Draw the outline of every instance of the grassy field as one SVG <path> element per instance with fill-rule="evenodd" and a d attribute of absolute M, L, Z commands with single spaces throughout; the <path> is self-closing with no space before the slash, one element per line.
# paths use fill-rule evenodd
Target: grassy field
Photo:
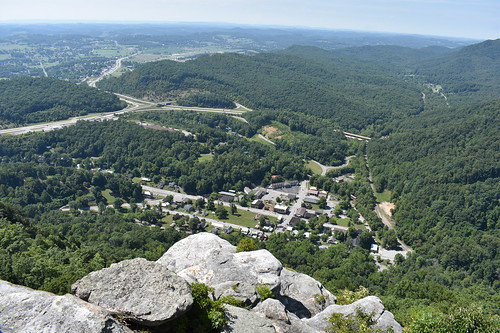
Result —
<path fill-rule="evenodd" d="M 306 166 L 307 167 L 311 169 L 313 173 L 317 175 L 321 175 L 322 173 L 322 169 L 315 161 L 309 160 Z"/>
<path fill-rule="evenodd" d="M 10 59 L 11 57 L 11 55 L 9 54 L 0 54 L 0 61 Z"/>
<path fill-rule="evenodd" d="M 385 192 L 380 193 L 376 192 L 375 195 L 377 202 L 381 203 L 382 202 L 390 202 L 392 194 L 391 191 L 387 190 L 383 191 Z"/>
<path fill-rule="evenodd" d="M 212 156 L 214 155 L 210 153 L 208 154 L 201 154 L 201 155 L 198 159 L 199 162 L 207 162 L 212 160 L 214 156 Z"/>
<path fill-rule="evenodd" d="M 107 190 L 102 191 L 102 194 L 105 199 L 106 199 L 108 204 L 113 204 L 115 202 L 116 198 L 111 194 L 111 190 L 109 189 L 105 189 Z"/>
<path fill-rule="evenodd" d="M 222 221 L 226 222 L 236 224 L 241 226 L 254 228 L 257 223 L 258 225 L 258 221 L 254 220 L 255 216 L 257 215 L 256 213 L 238 209 L 237 215 L 228 214 L 228 219 Z M 268 216 L 266 216 L 270 221 L 274 223 L 276 220 L 276 218 Z"/>
<path fill-rule="evenodd" d="M 129 69 L 125 67 L 121 67 L 121 68 L 111 74 L 111 76 L 116 77 L 118 77 L 125 73 L 129 71 Z"/>
<path fill-rule="evenodd" d="M 162 222 L 165 224 L 170 225 L 173 221 L 173 216 L 174 215 L 171 214 L 167 215 L 161 219 L 161 223 Z"/>
<path fill-rule="evenodd" d="M 336 224 L 340 226 L 349 227 L 350 219 L 351 218 L 335 218 L 335 220 Z M 364 230 L 367 228 L 362 224 L 354 224 L 353 226 L 358 229 Z"/>
<path fill-rule="evenodd" d="M 140 54 L 138 55 L 133 57 L 129 59 L 129 60 L 133 62 L 144 63 L 155 61 L 166 58 L 165 57 L 165 56 L 157 54 Z"/>

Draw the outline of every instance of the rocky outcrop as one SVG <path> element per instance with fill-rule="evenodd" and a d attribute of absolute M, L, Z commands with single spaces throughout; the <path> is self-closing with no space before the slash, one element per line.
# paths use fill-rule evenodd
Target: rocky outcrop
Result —
<path fill-rule="evenodd" d="M 103 308 L 86 302 L 72 295 L 57 296 L 48 292 L 38 291 L 25 287 L 12 284 L 4 281 L 0 281 L 0 332 L 7 333 L 12 332 L 35 333 L 44 332 L 71 333 L 75 332 L 90 333 L 100 332 L 109 333 L 133 333 L 128 328 L 117 321 Z"/>
<path fill-rule="evenodd" d="M 323 310 L 328 306 L 335 303 L 336 299 L 321 283 L 305 274 L 298 273 L 287 269 L 283 269 L 280 276 L 281 286 L 279 300 L 286 305 L 288 311 L 292 312 L 300 318 L 310 318 Z"/>
<path fill-rule="evenodd" d="M 225 310 L 228 321 L 227 325 L 222 329 L 222 332 L 227 333 L 273 333 L 277 332 L 271 322 L 245 309 L 228 305 L 227 304 Z"/>
<path fill-rule="evenodd" d="M 380 299 L 374 296 L 369 296 L 348 305 L 331 305 L 315 316 L 309 319 L 305 319 L 304 322 L 308 325 L 321 331 L 325 331 L 328 327 L 329 324 L 328 319 L 333 313 L 340 313 L 346 316 L 351 314 L 355 314 L 358 309 L 367 314 L 373 314 L 372 319 L 376 321 L 374 328 L 380 328 L 381 332 L 385 332 L 391 328 L 394 333 L 402 333 L 402 326 L 394 320 L 394 316 L 388 311 L 386 311 Z"/>
<path fill-rule="evenodd" d="M 193 300 L 188 282 L 204 283 L 216 289 L 210 297 L 215 299 L 230 295 L 242 300 L 251 310 L 239 308 L 227 305 L 225 309 L 228 322 L 223 332 L 240 333 L 250 332 L 309 333 L 325 332 L 331 325 L 328 320 L 334 312 L 345 316 L 354 315 L 359 311 L 373 315 L 374 327 L 383 332 L 392 329 L 395 333 L 402 332 L 402 328 L 377 297 L 370 296 L 348 305 L 336 305 L 334 296 L 317 281 L 309 276 L 283 268 L 280 262 L 266 250 L 236 253 L 236 248 L 226 241 L 212 234 L 202 233 L 190 236 L 175 244 L 156 263 L 141 259 L 126 260 L 90 274 L 74 284 L 71 291 L 81 299 L 71 295 L 59 296 L 22 287 L 0 281 L 0 332 L 132 332 L 113 318 L 113 314 L 142 325 L 151 326 L 161 325 L 180 316 L 190 308 Z M 257 291 L 258 285 L 265 285 L 272 290 L 275 298 L 262 301 Z"/>
<path fill-rule="evenodd" d="M 124 317 L 138 323 L 149 326 L 156 326 L 178 317 L 187 311 L 193 303 L 190 286 L 186 281 L 169 270 L 164 266 L 141 258 L 127 260 L 114 264 L 107 268 L 91 273 L 72 285 L 72 293 L 84 300 L 102 307 L 113 313 L 119 314 Z"/>
<path fill-rule="evenodd" d="M 173 245 L 157 262 L 176 272 L 180 276 L 191 282 L 204 283 L 214 288 L 216 297 L 231 295 L 241 300 L 248 305 L 255 305 L 259 298 L 256 289 L 257 285 L 264 284 L 270 289 L 279 294 L 280 282 L 280 273 L 283 268 L 280 262 L 270 253 L 266 250 L 236 253 L 236 247 L 215 235 L 208 233 L 200 233 L 188 237 Z"/>

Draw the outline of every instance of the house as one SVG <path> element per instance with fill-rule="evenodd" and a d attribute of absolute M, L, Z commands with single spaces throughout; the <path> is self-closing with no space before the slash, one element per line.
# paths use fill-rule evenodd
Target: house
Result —
<path fill-rule="evenodd" d="M 261 188 L 260 188 L 255 192 L 254 197 L 254 198 L 259 199 L 260 199 L 266 194 L 266 190 Z"/>
<path fill-rule="evenodd" d="M 211 223 L 212 227 L 220 229 L 223 229 L 224 227 L 224 223 L 218 222 L 213 222 Z"/>
<path fill-rule="evenodd" d="M 371 244 L 370 251 L 372 253 L 378 253 L 379 251 L 379 246 L 376 244 Z"/>
<path fill-rule="evenodd" d="M 316 213 L 308 211 L 305 212 L 303 217 L 307 219 L 309 219 L 313 217 L 316 217 Z"/>
<path fill-rule="evenodd" d="M 236 196 L 236 192 L 233 190 L 229 190 L 231 191 L 222 191 L 218 192 L 220 195 L 225 196 L 223 195 L 234 197 Z"/>
<path fill-rule="evenodd" d="M 234 196 L 227 195 L 223 195 L 220 197 L 220 201 L 229 203 L 234 201 Z"/>
<path fill-rule="evenodd" d="M 297 223 L 301 221 L 301 219 L 297 217 L 293 216 L 295 217 L 292 217 L 289 223 L 290 226 L 288 227 L 287 228 L 288 231 L 288 228 L 292 228 L 293 226 L 297 225 Z"/>
<path fill-rule="evenodd" d="M 289 208 L 290 207 L 283 205 L 278 204 L 274 206 L 274 212 L 281 214 L 288 214 L 289 212 Z"/>
<path fill-rule="evenodd" d="M 260 200 L 256 199 L 257 200 L 252 201 L 251 206 L 253 208 L 262 209 L 264 207 L 264 203 Z"/>
<path fill-rule="evenodd" d="M 298 209 L 297 210 L 295 214 L 296 217 L 300 217 L 298 218 L 304 217 L 304 215 L 306 212 L 306 208 L 302 207 L 301 207 Z"/>
<path fill-rule="evenodd" d="M 310 197 L 305 197 L 303 201 L 305 203 L 313 204 L 317 204 L 319 201 L 319 199 L 318 198 Z"/>
<path fill-rule="evenodd" d="M 152 198 L 153 196 L 151 192 L 149 191 L 144 191 L 144 197 L 147 198 Z"/>
<path fill-rule="evenodd" d="M 228 234 L 232 233 L 234 231 L 232 227 L 233 226 L 227 226 L 223 228 L 223 232 L 227 233 Z"/>
<path fill-rule="evenodd" d="M 318 196 L 319 192 L 317 189 L 312 189 L 312 188 L 308 190 L 307 193 L 309 195 Z"/>
<path fill-rule="evenodd" d="M 186 204 L 183 208 L 186 212 L 191 212 L 195 211 L 195 210 L 194 206 L 190 204 Z"/>
<path fill-rule="evenodd" d="M 291 193 L 287 194 L 287 196 L 289 201 L 296 200 L 297 196 L 296 194 Z"/>
<path fill-rule="evenodd" d="M 277 190 L 275 189 L 280 189 L 284 187 L 285 187 L 285 183 L 283 182 L 276 182 L 278 183 L 274 183 L 270 185 L 269 184 L 269 188 L 273 189 Z"/>
<path fill-rule="evenodd" d="M 151 179 L 146 177 L 142 177 L 141 180 L 141 181 L 146 182 L 151 182 Z"/>
<path fill-rule="evenodd" d="M 318 196 L 321 197 L 325 197 L 325 199 L 328 195 L 328 191 L 322 190 L 320 190 Z"/>
<path fill-rule="evenodd" d="M 341 226 L 335 225 L 334 224 L 331 228 L 332 231 L 338 231 L 344 233 L 342 234 L 346 234 L 348 229 L 349 228 Z"/>

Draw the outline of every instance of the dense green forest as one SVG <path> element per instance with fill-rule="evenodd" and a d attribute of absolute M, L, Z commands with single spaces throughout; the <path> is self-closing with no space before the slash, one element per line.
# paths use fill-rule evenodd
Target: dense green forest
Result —
<path fill-rule="evenodd" d="M 432 265 L 432 275 L 441 275 L 441 283 L 452 288 L 469 288 L 477 284 L 498 294 L 499 282 L 498 269 L 500 262 L 498 251 L 500 244 L 499 226 L 500 212 L 499 208 L 500 192 L 500 135 L 499 128 L 500 102 L 493 102 L 480 105 L 464 107 L 449 113 L 448 120 L 430 127 L 419 128 L 392 135 L 388 138 L 371 142 L 368 146 L 368 153 L 377 191 L 390 190 L 396 206 L 394 217 L 397 222 L 397 234 L 420 254 L 420 262 L 415 265 Z"/>
<path fill-rule="evenodd" d="M 290 131 L 289 135 L 273 139 L 277 150 L 290 153 L 300 159 L 314 159 L 326 165 L 333 165 L 342 164 L 346 156 L 352 153 L 354 144 L 350 144 L 338 128 L 334 121 L 320 119 L 316 117 L 287 111 L 269 110 L 247 112 L 243 116 L 246 121 L 219 114 L 211 114 L 181 111 L 171 111 L 131 113 L 127 114 L 123 118 L 189 130 L 196 133 L 197 140 L 215 143 L 225 138 L 213 136 L 215 130 L 238 134 L 250 138 L 261 132 L 264 126 L 275 124 L 283 125 Z M 274 170 L 279 173 L 279 170 Z"/>
<path fill-rule="evenodd" d="M 94 113 L 115 111 L 123 108 L 127 105 L 115 96 L 84 85 L 78 85 L 64 81 L 52 78 L 31 78 L 26 77 L 10 80 L 0 80 L 0 125 L 35 123 L 65 119 L 75 116 L 85 115 L 89 113 Z"/>
<path fill-rule="evenodd" d="M 0 278 L 15 283 L 60 294 L 69 292 L 71 284 L 91 272 L 108 266 L 112 263 L 131 258 L 140 257 L 156 260 L 172 245 L 183 236 L 173 229 L 162 231 L 158 228 L 148 228 L 134 223 L 134 215 L 119 214 L 111 208 L 101 214 L 86 213 L 74 215 L 58 211 L 47 212 L 32 220 L 24 217 L 18 208 L 0 202 L 0 239 L 2 246 L 0 250 Z"/>
<path fill-rule="evenodd" d="M 249 140 L 222 129 L 211 129 L 206 125 L 205 132 L 196 137 L 188 136 L 176 131 L 147 129 L 133 123 L 124 121 L 109 121 L 105 122 L 80 122 L 76 125 L 65 129 L 23 138 L 0 137 L 0 153 L 6 161 L 41 162 L 54 166 L 59 165 L 70 167 L 79 164 L 81 168 L 88 169 L 105 166 L 117 173 L 124 175 L 140 176 L 152 178 L 154 182 L 165 181 L 176 181 L 187 193 L 203 194 L 232 189 L 242 190 L 246 186 L 270 184 L 272 174 L 279 174 L 286 179 L 304 179 L 308 172 L 302 160 L 289 153 L 280 152 L 274 147 Z M 202 154 L 212 154 L 213 158 L 206 161 L 199 160 Z"/>
<path fill-rule="evenodd" d="M 283 54 L 260 54 L 253 56 L 230 54 L 203 56 L 195 60 L 182 63 L 171 61 L 163 61 L 146 64 L 118 78 L 110 78 L 99 83 L 100 89 L 160 100 L 169 99 L 202 91 L 220 95 L 254 108 L 286 109 L 331 119 L 345 129 L 363 129 L 370 125 L 418 113 L 422 108 L 419 87 L 394 75 L 387 75 L 376 67 L 365 64 L 360 61 L 325 64 L 314 60 L 315 54 L 320 49 L 310 48 L 311 57 L 306 59 L 290 51 Z"/>

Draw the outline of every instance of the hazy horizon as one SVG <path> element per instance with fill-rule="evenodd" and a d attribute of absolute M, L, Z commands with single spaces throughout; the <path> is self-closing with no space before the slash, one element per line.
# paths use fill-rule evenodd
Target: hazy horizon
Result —
<path fill-rule="evenodd" d="M 417 0 L 339 0 L 335 1 L 321 0 L 313 0 L 307 3 L 296 0 L 279 0 L 271 2 L 264 0 L 249 1 L 245 0 L 143 0 L 139 5 L 133 0 L 109 0 L 103 3 L 99 0 L 50 0 L 42 2 L 31 0 L 19 0 L 3 4 L 0 14 L 0 23 L 45 23 L 138 23 L 219 24 L 282 27 L 306 29 L 339 30 L 399 34 L 406 34 L 469 39 L 495 39 L 500 37 L 500 3 L 493 0 Z"/>

